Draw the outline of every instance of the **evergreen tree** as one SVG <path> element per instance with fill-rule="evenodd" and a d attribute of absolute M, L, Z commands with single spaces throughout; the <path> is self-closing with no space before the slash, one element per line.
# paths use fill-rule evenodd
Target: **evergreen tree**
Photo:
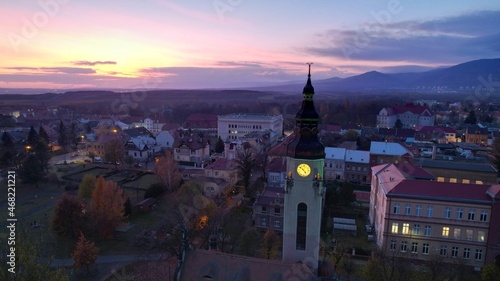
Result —
<path fill-rule="evenodd" d="M 224 150 L 224 144 L 223 140 L 222 140 L 219 135 L 217 142 L 216 141 L 215 152 L 218 153 L 222 153 Z"/>
<path fill-rule="evenodd" d="M 394 128 L 402 128 L 403 126 L 403 125 L 402 121 L 398 118 L 395 123 Z"/>
<path fill-rule="evenodd" d="M 37 132 L 36 131 L 32 125 L 31 127 L 28 135 L 27 144 L 33 148 L 35 147 L 39 140 L 39 136 Z"/>
<path fill-rule="evenodd" d="M 90 273 L 89 270 L 90 265 L 94 264 L 97 258 L 99 252 L 99 248 L 94 245 L 94 243 L 86 239 L 82 232 L 80 234 L 79 241 L 78 241 L 75 249 L 72 254 L 72 258 L 74 259 L 76 266 L 85 266 L 88 274 Z"/>
<path fill-rule="evenodd" d="M 465 124 L 469 124 L 473 125 L 477 124 L 477 118 L 474 110 L 472 110 L 468 113 L 470 114 L 465 118 L 464 123 Z"/>
<path fill-rule="evenodd" d="M 61 119 L 59 127 L 59 136 L 58 141 L 59 145 L 63 148 L 68 144 L 67 139 L 66 129 Z"/>
<path fill-rule="evenodd" d="M 129 197 L 128 196 L 124 204 L 124 215 L 125 217 L 129 216 L 132 212 L 133 209 L 131 201 Z"/>
<path fill-rule="evenodd" d="M 50 142 L 49 136 L 48 135 L 42 125 L 41 125 L 39 129 L 39 134 L 38 132 L 39 138 L 40 140 L 44 140 L 45 142 L 45 143 L 49 144 Z"/>
<path fill-rule="evenodd" d="M 35 184 L 35 187 L 38 188 L 38 183 L 43 177 L 43 170 L 40 168 L 43 166 L 41 166 L 39 158 L 34 154 L 29 154 L 27 158 L 23 163 L 22 170 L 21 168 L 20 175 L 24 182 L 31 184 Z"/>
<path fill-rule="evenodd" d="M 9 150 L 14 148 L 14 143 L 10 134 L 4 131 L 2 135 L 2 139 L 1 139 L 3 144 L 5 148 Z"/>
<path fill-rule="evenodd" d="M 71 127 L 70 130 L 68 137 L 68 142 L 74 146 L 76 147 L 79 141 L 77 134 L 77 128 L 75 123 L 71 123 Z"/>

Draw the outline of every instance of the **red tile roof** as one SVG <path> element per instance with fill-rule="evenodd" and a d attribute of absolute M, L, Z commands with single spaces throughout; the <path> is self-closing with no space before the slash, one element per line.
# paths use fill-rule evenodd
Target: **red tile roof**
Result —
<path fill-rule="evenodd" d="M 279 157 L 286 157 L 287 155 L 287 146 L 294 138 L 294 134 L 292 134 L 288 136 L 280 143 L 279 143 L 268 151 L 267 154 L 268 156 Z"/>

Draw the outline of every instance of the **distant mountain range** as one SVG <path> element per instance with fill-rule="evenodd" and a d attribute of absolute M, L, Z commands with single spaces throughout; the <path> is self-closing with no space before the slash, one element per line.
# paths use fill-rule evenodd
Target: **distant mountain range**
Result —
<path fill-rule="evenodd" d="M 475 89 L 479 84 L 487 88 L 485 81 L 493 82 L 493 87 L 496 87 L 496 91 L 500 91 L 500 58 L 495 59 L 482 59 L 459 64 L 451 67 L 435 69 L 423 72 L 393 73 L 384 73 L 373 71 L 345 78 L 339 78 L 337 77 L 313 81 L 313 85 L 318 92 L 353 91 L 378 91 L 382 90 L 399 91 L 457 91 Z M 303 83 L 257 87 L 250 88 L 254 90 L 294 92 L 304 84 Z"/>

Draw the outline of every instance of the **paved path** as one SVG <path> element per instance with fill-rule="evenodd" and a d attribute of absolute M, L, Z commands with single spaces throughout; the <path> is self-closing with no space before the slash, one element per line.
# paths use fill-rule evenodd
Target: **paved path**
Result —
<path fill-rule="evenodd" d="M 98 256 L 95 264 L 112 263 L 119 263 L 137 261 L 153 260 L 157 260 L 162 259 L 168 257 L 168 255 L 163 253 L 150 253 L 152 254 L 129 255 L 120 255 Z M 72 259 L 55 259 L 51 262 L 50 267 L 68 267 L 73 266 L 74 260 Z"/>

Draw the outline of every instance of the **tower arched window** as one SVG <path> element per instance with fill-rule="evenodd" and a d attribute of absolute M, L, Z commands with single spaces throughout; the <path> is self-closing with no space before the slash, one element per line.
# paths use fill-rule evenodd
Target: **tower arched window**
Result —
<path fill-rule="evenodd" d="M 305 250 L 306 248 L 306 242 L 307 220 L 307 205 L 304 203 L 299 203 L 297 209 L 297 221 L 296 242 L 296 249 L 299 250 Z"/>

